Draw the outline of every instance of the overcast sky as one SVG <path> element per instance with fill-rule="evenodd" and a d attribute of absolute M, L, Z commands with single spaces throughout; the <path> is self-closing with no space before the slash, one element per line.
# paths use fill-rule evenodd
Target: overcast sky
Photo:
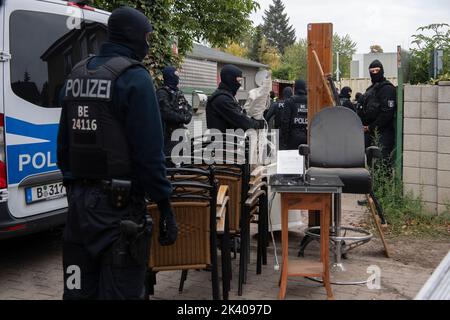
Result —
<path fill-rule="evenodd" d="M 366 53 L 370 51 L 370 46 L 379 43 L 385 52 L 395 52 L 398 44 L 405 48 L 410 48 L 411 35 L 416 34 L 417 28 L 434 23 L 450 23 L 450 0 L 316 0 L 283 0 L 290 22 L 296 30 L 297 38 L 306 38 L 307 23 L 329 22 L 333 23 L 333 30 L 340 35 L 349 34 L 357 44 L 357 53 Z M 256 25 L 263 22 L 264 11 L 268 9 L 273 0 L 257 0 L 262 8 L 250 16 Z"/>

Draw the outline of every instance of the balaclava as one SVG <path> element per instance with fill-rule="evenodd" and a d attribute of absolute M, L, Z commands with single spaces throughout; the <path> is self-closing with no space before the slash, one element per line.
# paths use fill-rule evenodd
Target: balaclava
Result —
<path fill-rule="evenodd" d="M 165 85 L 172 89 L 176 90 L 178 86 L 179 82 L 179 76 L 176 74 L 177 70 L 175 67 L 170 66 L 163 68 L 163 73 L 164 85 Z"/>
<path fill-rule="evenodd" d="M 346 86 L 341 89 L 340 95 L 341 97 L 350 99 L 351 98 L 351 94 L 352 92 L 351 88 Z"/>
<path fill-rule="evenodd" d="M 276 96 L 274 91 L 270 91 L 270 99 L 274 99 Z"/>
<path fill-rule="evenodd" d="M 108 22 L 108 39 L 110 42 L 119 44 L 127 47 L 133 50 L 134 58 L 139 61 L 143 60 L 147 54 L 149 49 L 149 45 L 146 38 L 147 33 L 152 32 L 152 26 L 146 16 L 138 10 L 124 6 L 113 11 L 110 16 Z"/>
<path fill-rule="evenodd" d="M 298 95 L 306 95 L 307 93 L 307 91 L 306 82 L 303 80 L 300 79 L 295 82 L 295 94 Z"/>
<path fill-rule="evenodd" d="M 373 68 L 377 68 L 377 67 L 381 68 L 380 72 L 378 74 L 374 74 L 370 73 L 370 76 L 373 84 L 378 83 L 384 81 L 384 69 L 382 64 L 379 60 L 375 60 L 370 64 L 369 69 Z"/>
<path fill-rule="evenodd" d="M 291 87 L 288 87 L 284 88 L 282 95 L 283 96 L 283 100 L 286 100 L 292 97 L 293 95 L 293 91 Z"/>
<path fill-rule="evenodd" d="M 236 79 L 238 77 L 242 77 L 242 71 L 237 67 L 233 65 L 225 65 L 222 69 L 220 74 L 221 78 L 221 82 L 227 86 L 233 93 L 235 96 L 241 85 Z"/>

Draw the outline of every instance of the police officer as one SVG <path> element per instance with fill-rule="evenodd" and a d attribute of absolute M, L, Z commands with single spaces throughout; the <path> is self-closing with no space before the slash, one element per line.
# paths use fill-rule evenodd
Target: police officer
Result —
<path fill-rule="evenodd" d="M 346 86 L 342 88 L 340 93 L 339 96 L 340 101 L 340 105 L 349 109 L 355 112 L 356 112 L 354 104 L 352 103 L 350 99 L 351 99 L 352 90 L 350 87 Z"/>
<path fill-rule="evenodd" d="M 269 127 L 276 129 L 280 129 L 281 127 L 281 120 L 282 112 L 284 108 L 286 100 L 292 97 L 293 93 L 292 88 L 290 87 L 286 87 L 283 91 L 283 99 L 272 103 L 271 107 L 266 111 L 264 117 L 268 123 L 269 123 Z M 274 120 L 272 125 L 270 125 L 271 121 L 272 122 L 272 118 Z"/>
<path fill-rule="evenodd" d="M 278 99 L 274 91 L 270 91 L 270 100 L 271 104 L 275 102 L 277 102 Z"/>
<path fill-rule="evenodd" d="M 305 81 L 301 80 L 297 80 L 295 83 L 295 95 L 287 100 L 284 108 L 282 112 L 281 128 L 280 133 L 280 150 L 297 150 L 300 144 L 307 144 L 308 107 L 307 109 L 307 90 Z"/>
<path fill-rule="evenodd" d="M 396 89 L 393 84 L 384 77 L 384 69 L 382 64 L 379 60 L 375 60 L 370 64 L 369 69 L 372 84 L 365 92 L 361 109 L 359 114 L 363 123 L 367 147 L 376 143 L 375 138 L 377 132 L 382 154 L 384 160 L 390 161 L 395 141 L 394 118 L 396 107 Z"/>
<path fill-rule="evenodd" d="M 358 91 L 355 95 L 355 99 L 354 104 L 355 110 L 359 116 L 361 113 L 363 100 L 364 98 L 363 94 L 359 92 Z"/>
<path fill-rule="evenodd" d="M 185 125 L 189 124 L 192 118 L 192 108 L 186 99 L 182 91 L 178 88 L 179 80 L 179 76 L 177 68 L 170 66 L 164 68 L 163 72 L 164 86 L 157 90 L 157 95 L 163 124 L 164 134 L 165 152 L 166 156 L 170 155 L 172 148 L 179 142 L 171 140 L 172 134 L 176 129 L 186 129 Z"/>
<path fill-rule="evenodd" d="M 221 82 L 218 87 L 218 89 L 209 97 L 206 108 L 207 129 L 216 129 L 226 134 L 226 129 L 241 129 L 245 131 L 249 129 L 260 129 L 264 128 L 265 120 L 257 120 L 249 117 L 240 105 L 235 97 L 241 85 L 242 79 L 242 71 L 237 67 L 233 65 L 225 65 L 221 71 Z"/>
<path fill-rule="evenodd" d="M 160 232 L 161 236 L 159 240 L 162 245 L 169 245 L 175 242 L 178 228 L 169 201 L 172 190 L 170 182 L 166 178 L 161 121 L 152 78 L 141 62 L 147 54 L 149 47 L 147 37 L 153 29 L 145 15 L 130 7 L 123 7 L 113 11 L 108 22 L 108 41 L 102 45 L 99 55 L 84 60 L 75 66 L 66 82 L 62 92 L 63 97 L 57 148 L 58 165 L 62 172 L 68 196 L 68 214 L 63 243 L 64 299 L 144 299 L 144 282 L 149 251 L 152 223 L 146 212 L 145 197 L 149 197 L 158 204 L 161 216 Z"/>

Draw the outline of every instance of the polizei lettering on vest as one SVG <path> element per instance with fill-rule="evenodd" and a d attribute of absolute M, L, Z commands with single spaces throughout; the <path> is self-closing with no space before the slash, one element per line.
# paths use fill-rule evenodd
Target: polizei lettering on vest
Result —
<path fill-rule="evenodd" d="M 304 118 L 294 118 L 294 124 L 299 125 L 307 125 L 308 123 L 308 119 Z"/>
<path fill-rule="evenodd" d="M 111 80 L 89 79 L 68 79 L 66 86 L 66 96 L 71 96 L 74 98 L 93 98 L 110 99 L 111 93 Z"/>

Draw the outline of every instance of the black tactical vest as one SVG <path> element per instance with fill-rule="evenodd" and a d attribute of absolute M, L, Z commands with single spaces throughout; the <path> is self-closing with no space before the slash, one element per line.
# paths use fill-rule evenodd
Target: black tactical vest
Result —
<path fill-rule="evenodd" d="M 281 128 L 282 122 L 282 116 L 283 110 L 285 106 L 285 102 L 284 100 L 280 100 L 276 102 L 276 107 L 274 119 L 274 124 L 277 129 Z"/>
<path fill-rule="evenodd" d="M 362 110 L 362 119 L 365 124 L 370 123 L 376 120 L 381 110 L 382 103 L 378 97 L 378 93 L 381 88 L 388 85 L 393 86 L 392 82 L 386 80 L 375 84 L 368 88 L 368 89 L 364 95 L 364 101 L 361 108 Z"/>
<path fill-rule="evenodd" d="M 291 107 L 292 114 L 291 121 L 291 127 L 295 131 L 305 131 L 307 130 L 308 122 L 308 112 L 307 101 L 306 97 L 302 96 L 294 96 L 290 99 L 292 99 L 294 109 L 292 109 L 292 104 Z"/>
<path fill-rule="evenodd" d="M 162 87 L 157 90 L 162 90 L 166 91 L 169 95 L 170 99 L 170 105 L 172 109 L 177 110 L 181 109 L 188 110 L 188 102 L 185 98 L 184 93 L 180 90 L 174 90 L 169 87 L 165 86 Z"/>
<path fill-rule="evenodd" d="M 140 62 L 123 57 L 113 57 L 108 62 L 94 70 L 88 70 L 87 65 L 92 57 L 82 61 L 75 66 L 66 82 L 62 112 L 65 113 L 69 144 L 69 170 L 74 178 L 95 179 L 126 178 L 131 176 L 131 165 L 129 147 L 123 126 L 111 112 L 113 92 L 115 87 L 115 82 L 120 75 L 132 66 L 143 66 Z"/>

